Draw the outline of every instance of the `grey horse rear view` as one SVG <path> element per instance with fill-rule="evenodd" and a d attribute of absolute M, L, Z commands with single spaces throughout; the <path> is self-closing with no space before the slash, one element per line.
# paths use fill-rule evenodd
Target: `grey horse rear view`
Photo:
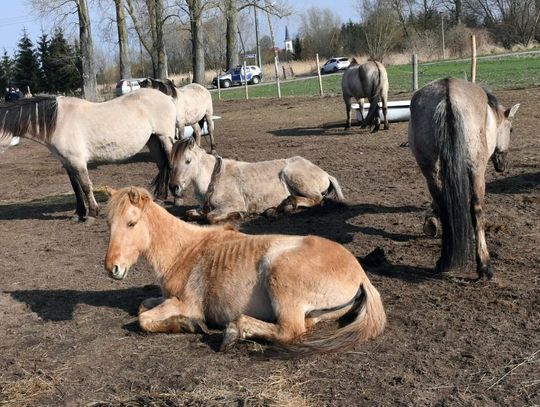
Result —
<path fill-rule="evenodd" d="M 442 272 L 463 267 L 468 260 L 475 234 L 477 274 L 481 277 L 493 277 L 493 271 L 485 238 L 484 196 L 485 192 L 485 172 L 490 156 L 497 171 L 501 172 L 505 170 L 513 118 L 520 104 L 506 110 L 498 103 L 495 97 L 477 85 L 463 80 L 448 78 L 432 82 L 415 93 L 411 102 L 411 119 L 409 123 L 409 141 L 411 149 L 424 176 L 433 199 L 432 212 L 426 217 L 424 228 L 426 234 L 436 236 L 439 217 L 442 224 L 442 247 L 441 254 L 435 270 Z"/>
<path fill-rule="evenodd" d="M 384 119 L 384 130 L 389 128 L 387 116 L 387 107 L 389 83 L 386 69 L 382 63 L 375 61 L 370 61 L 360 66 L 353 57 L 351 64 L 344 73 L 342 79 L 342 93 L 345 104 L 347 117 L 345 128 L 349 129 L 351 125 L 352 103 L 355 98 L 360 105 L 360 112 L 363 117 L 364 105 L 364 98 L 368 99 L 370 103 L 370 108 L 366 118 L 362 117 L 362 127 L 374 124 L 374 132 L 379 130 L 380 126 L 379 109 L 379 102 L 382 102 L 382 107 Z"/>

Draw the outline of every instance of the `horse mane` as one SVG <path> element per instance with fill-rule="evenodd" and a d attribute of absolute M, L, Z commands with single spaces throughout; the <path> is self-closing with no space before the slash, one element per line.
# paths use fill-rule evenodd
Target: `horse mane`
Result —
<path fill-rule="evenodd" d="M 42 142 L 49 143 L 50 139 L 56 128 L 57 122 L 58 104 L 57 97 L 53 95 L 40 95 L 29 98 L 25 98 L 9 102 L 0 102 L 0 146 L 10 142 L 13 137 L 29 137 Z"/>
<path fill-rule="evenodd" d="M 485 92 L 487 97 L 488 105 L 492 110 L 497 118 L 497 119 L 498 124 L 503 119 L 503 115 L 501 110 L 501 106 L 498 100 L 495 95 L 493 95 L 489 89 L 483 88 L 484 92 Z"/>
<path fill-rule="evenodd" d="M 111 222 L 117 213 L 122 213 L 127 210 L 128 207 L 132 205 L 129 197 L 129 193 L 133 190 L 137 190 L 141 196 L 145 196 L 151 200 L 149 201 L 153 201 L 153 197 L 151 193 L 147 190 L 143 188 L 135 187 L 129 187 L 118 190 L 114 195 L 112 195 L 109 199 L 107 203 L 106 209 L 105 209 L 108 221 Z"/>
<path fill-rule="evenodd" d="M 190 143 L 195 142 L 195 140 L 192 136 L 187 138 L 178 141 L 173 145 L 171 153 L 171 160 L 172 162 L 176 161 L 177 158 L 180 159 L 182 158 L 185 152 L 189 147 Z"/>
<path fill-rule="evenodd" d="M 177 90 L 172 80 L 168 79 L 164 79 L 146 78 L 145 80 L 140 82 L 140 86 L 145 88 L 149 88 L 156 89 L 167 95 L 172 97 L 173 99 L 177 99 Z"/>

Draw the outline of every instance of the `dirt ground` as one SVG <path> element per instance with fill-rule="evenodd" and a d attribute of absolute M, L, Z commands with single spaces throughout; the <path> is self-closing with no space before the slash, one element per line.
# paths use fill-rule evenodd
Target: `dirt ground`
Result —
<path fill-rule="evenodd" d="M 473 264 L 467 271 L 441 276 L 431 272 L 440 251 L 440 240 L 423 236 L 421 223 L 430 201 L 424 182 L 408 148 L 399 147 L 406 139 L 407 123 L 393 124 L 390 131 L 373 134 L 359 128 L 343 132 L 344 109 L 340 98 L 239 101 L 217 104 L 215 110 L 223 117 L 215 124 L 219 153 L 226 157 L 251 161 L 303 155 L 339 179 L 350 206 L 331 210 L 313 210 L 276 219 L 256 218 L 245 220 L 239 227 L 249 233 L 315 234 L 341 242 L 359 258 L 384 300 L 389 324 L 384 334 L 350 352 L 316 356 L 297 360 L 277 360 L 261 356 L 264 345 L 245 341 L 226 354 L 217 352 L 221 336 L 142 334 L 136 324 L 136 310 L 141 300 L 159 293 L 150 267 L 141 260 L 121 283 L 111 279 L 102 268 L 109 234 L 103 215 L 92 225 L 70 221 L 75 204 L 68 178 L 59 164 L 44 147 L 26 140 L 0 156 L 0 405 L 32 405 L 155 406 L 266 406 L 483 405 L 540 405 L 540 276 L 539 272 L 540 214 L 540 89 L 497 92 L 502 104 L 522 103 L 516 119 L 510 154 L 512 165 L 508 173 L 497 174 L 490 165 L 487 174 L 487 216 L 490 226 L 487 237 L 496 274 L 492 283 L 476 282 Z M 157 170 L 144 151 L 126 163 L 95 166 L 89 171 L 95 187 L 147 186 Z M 177 215 L 184 211 L 167 205 Z M 327 330 L 335 327 L 329 324 L 318 329 Z M 189 196 L 186 205 L 196 202 Z M 97 197 L 104 203 L 103 191 Z"/>

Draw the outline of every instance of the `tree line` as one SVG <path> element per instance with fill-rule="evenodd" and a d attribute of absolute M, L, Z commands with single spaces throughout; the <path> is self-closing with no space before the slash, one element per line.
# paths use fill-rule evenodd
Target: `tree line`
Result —
<path fill-rule="evenodd" d="M 228 69 L 239 64 L 239 51 L 251 53 L 255 50 L 246 45 L 240 29 L 243 23 L 252 32 L 252 16 L 258 12 L 260 26 L 272 25 L 270 16 L 282 17 L 292 14 L 292 9 L 287 0 L 95 0 L 30 0 L 30 4 L 39 15 L 63 22 L 75 17 L 79 30 L 74 51 L 77 55 L 68 65 L 78 70 L 82 83 L 81 87 L 84 97 L 90 100 L 97 100 L 97 69 L 92 30 L 97 26 L 103 31 L 103 21 L 111 21 L 111 38 L 117 51 L 117 79 L 142 73 L 147 76 L 163 78 L 168 76 L 170 65 L 177 71 L 188 70 L 192 72 L 194 82 L 203 83 L 206 69 Z M 509 47 L 515 44 L 528 45 L 539 37 L 540 0 L 356 0 L 357 14 L 344 24 L 332 10 L 312 8 L 301 13 L 301 25 L 294 42 L 294 59 L 309 59 L 316 53 L 325 56 L 365 54 L 374 59 L 383 59 L 388 53 L 421 46 L 441 49 L 439 45 L 444 25 L 450 43 L 464 38 L 465 28 L 482 29 L 501 45 Z M 274 38 L 266 36 L 261 39 L 261 52 L 268 62 L 273 60 L 276 47 Z M 43 73 L 24 79 L 39 91 L 44 85 Z M 58 85 L 53 85 L 47 91 L 60 91 Z M 143 59 L 149 62 L 150 69 L 144 70 Z M 39 58 L 39 42 L 35 52 Z"/>
<path fill-rule="evenodd" d="M 445 32 L 447 45 L 458 53 L 468 40 L 465 36 L 466 31 L 475 30 L 483 32 L 496 44 L 509 48 L 517 44 L 527 47 L 534 41 L 540 41 L 540 0 L 362 0 L 357 2 L 357 11 L 361 18 L 358 22 L 349 21 L 343 24 L 335 13 L 328 9 L 309 8 L 301 17 L 301 24 L 298 36 L 294 39 L 295 59 L 310 59 L 317 53 L 324 56 L 343 54 L 361 55 L 366 54 L 372 58 L 382 60 L 389 52 L 400 52 L 418 47 L 439 49 Z"/>
<path fill-rule="evenodd" d="M 24 31 L 18 43 L 18 47 L 13 56 L 8 55 L 5 49 L 0 62 L 0 89 L 13 88 L 18 88 L 24 93 L 38 93 L 42 92 L 51 93 L 72 94 L 82 87 L 82 72 L 80 52 L 76 44 L 72 46 L 66 39 L 61 29 L 55 29 L 50 38 L 48 34 L 43 33 L 38 40 L 36 46 Z"/>

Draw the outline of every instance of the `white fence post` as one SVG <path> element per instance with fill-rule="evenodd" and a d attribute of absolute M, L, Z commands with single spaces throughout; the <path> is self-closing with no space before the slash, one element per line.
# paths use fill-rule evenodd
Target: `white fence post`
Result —
<path fill-rule="evenodd" d="M 243 67 L 245 91 L 245 98 L 248 99 L 249 99 L 248 88 L 247 67 L 246 61 L 244 61 Z"/>
<path fill-rule="evenodd" d="M 316 55 L 316 61 L 317 71 L 319 83 L 320 96 L 324 96 L 323 89 L 322 81 L 321 72 L 319 58 L 318 52 Z"/>
<path fill-rule="evenodd" d="M 275 72 L 276 78 L 277 92 L 278 98 L 281 98 L 281 96 L 280 82 L 279 73 L 278 62 L 278 58 L 276 55 L 274 59 L 275 65 Z"/>
<path fill-rule="evenodd" d="M 413 91 L 416 91 L 418 88 L 418 61 L 417 54 L 413 54 L 412 57 L 413 81 Z"/>

